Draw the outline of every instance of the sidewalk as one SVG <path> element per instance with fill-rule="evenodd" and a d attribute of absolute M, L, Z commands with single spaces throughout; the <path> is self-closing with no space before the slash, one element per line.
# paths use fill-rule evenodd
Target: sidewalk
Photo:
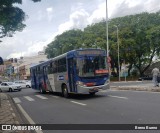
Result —
<path fill-rule="evenodd" d="M 142 81 L 111 81 L 110 84 L 111 90 L 124 90 L 139 91 L 143 91 L 156 92 L 160 92 L 160 87 L 154 87 L 153 84 L 152 80 L 144 80 Z"/>
<path fill-rule="evenodd" d="M 22 117 L 21 119 L 20 113 L 17 109 L 11 98 L 11 97 L 4 93 L 0 93 L 0 100 L 1 98 L 0 102 L 0 126 L 2 126 L 1 124 L 24 124 Z M 2 131 L 0 130 L 0 133 L 29 133 L 26 131 Z M 0 127 L 1 130 L 2 127 Z"/>
<path fill-rule="evenodd" d="M 152 82 L 148 83 L 147 81 L 145 84 L 141 84 L 131 85 L 126 85 L 112 86 L 111 87 L 112 90 L 126 90 L 141 91 L 145 91 L 156 92 L 160 92 L 160 87 L 154 87 Z M 121 83 L 125 83 L 129 82 L 128 83 L 133 81 L 126 81 L 128 82 L 123 81 Z M 141 81 L 137 81 L 137 83 L 139 82 L 143 82 Z M 120 82 L 113 82 L 115 83 L 119 83 Z M 133 82 L 135 82 L 134 80 Z"/>

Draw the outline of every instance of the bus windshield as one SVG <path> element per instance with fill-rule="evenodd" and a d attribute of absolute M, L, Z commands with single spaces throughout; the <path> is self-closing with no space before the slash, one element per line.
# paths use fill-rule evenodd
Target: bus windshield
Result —
<path fill-rule="evenodd" d="M 106 57 L 102 56 L 83 56 L 85 57 L 77 58 L 77 70 L 78 76 L 83 77 L 90 77 L 97 76 L 106 75 L 104 74 L 108 73 L 106 61 Z"/>

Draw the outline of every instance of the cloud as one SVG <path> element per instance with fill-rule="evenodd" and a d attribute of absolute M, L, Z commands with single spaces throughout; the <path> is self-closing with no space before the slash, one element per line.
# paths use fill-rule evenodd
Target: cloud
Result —
<path fill-rule="evenodd" d="M 83 9 L 79 9 L 81 10 L 78 10 L 74 12 L 71 14 L 70 15 L 69 20 L 59 25 L 58 30 L 58 32 L 56 33 L 60 34 L 67 30 L 74 28 L 81 29 L 83 29 L 88 24 L 88 20 L 87 19 L 89 16 L 88 12 L 87 12 Z"/>
<path fill-rule="evenodd" d="M 24 50 L 23 48 L 23 50 L 19 52 L 18 50 L 10 52 L 12 53 L 8 55 L 7 58 L 19 58 L 21 56 L 30 56 L 37 55 L 38 52 L 44 50 L 44 48 L 46 45 L 47 44 L 51 42 L 51 40 L 46 40 L 48 41 L 43 41 L 31 42 L 33 41 L 30 42 L 28 47 Z"/>
<path fill-rule="evenodd" d="M 93 13 L 89 16 L 88 20 L 89 24 L 92 24 L 94 22 L 95 23 L 101 21 L 99 20 L 103 20 L 101 19 L 106 17 L 106 2 L 102 2 L 104 3 L 99 4 L 97 9 L 93 11 Z"/>
<path fill-rule="evenodd" d="M 125 0 L 121 3 L 116 5 L 118 6 L 115 7 L 117 7 L 114 11 L 113 9 L 112 15 L 111 13 L 112 18 L 124 16 L 138 13 L 145 12 L 155 12 L 159 10 L 160 8 L 160 1 L 158 0 L 145 0 L 147 1 L 141 0 L 135 0 L 134 2 L 129 0 Z"/>
<path fill-rule="evenodd" d="M 9 46 L 8 44 L 7 47 L 7 52 L 8 52 L 12 53 L 8 55 L 7 58 L 7 59 L 12 58 L 18 58 L 22 56 L 30 56 L 37 55 L 39 51 L 43 51 L 45 49 L 43 48 L 47 46 L 47 44 L 49 44 L 51 42 L 54 37 L 55 36 L 51 36 L 48 40 L 44 41 L 36 41 L 32 42 L 34 41 L 27 42 L 27 45 L 24 45 L 25 48 L 23 50 L 17 49 L 18 46 L 21 48 L 23 46 L 19 46 L 22 44 L 18 45 L 17 47 L 16 45 L 16 50 L 10 49 L 10 51 L 8 50 Z"/>
<path fill-rule="evenodd" d="M 44 19 L 45 17 L 45 16 L 41 10 L 40 9 L 37 13 L 37 20 L 40 21 Z"/>
<path fill-rule="evenodd" d="M 49 22 L 51 22 L 53 18 L 53 8 L 51 7 L 49 7 L 46 9 L 47 13 L 47 17 Z"/>
<path fill-rule="evenodd" d="M 43 50 L 43 47 L 50 43 L 56 35 L 60 34 L 67 30 L 75 28 L 83 30 L 87 25 L 94 23 L 106 18 L 106 0 L 96 0 L 90 1 L 80 0 L 75 2 L 66 4 L 62 11 L 62 5 L 58 3 L 60 1 L 57 1 L 56 6 L 52 7 L 53 2 L 48 3 L 44 2 L 40 2 L 39 4 L 41 8 L 38 7 L 34 9 L 30 9 L 28 13 L 29 18 L 26 22 L 27 26 L 22 33 L 17 32 L 12 38 L 3 38 L 0 44 L 0 56 L 10 58 L 18 57 L 23 56 L 29 56 L 37 54 L 37 52 Z M 160 0 L 145 0 L 147 1 L 141 0 L 108 0 L 108 14 L 109 18 L 118 17 L 138 13 L 145 11 L 154 12 L 160 9 Z M 26 5 L 26 9 L 28 9 L 28 5 Z M 29 4 L 27 0 L 24 1 Z"/>

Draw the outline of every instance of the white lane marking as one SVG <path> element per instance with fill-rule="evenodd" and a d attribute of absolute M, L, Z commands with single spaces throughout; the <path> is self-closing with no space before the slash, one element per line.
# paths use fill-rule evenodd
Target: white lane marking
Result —
<path fill-rule="evenodd" d="M 108 95 L 109 97 L 118 98 L 125 99 L 129 99 L 126 97 L 120 97 L 118 96 Z"/>
<path fill-rule="evenodd" d="M 109 91 L 113 92 L 111 91 L 119 91 L 121 90 L 117 90 L 112 89 Z"/>
<path fill-rule="evenodd" d="M 57 96 L 52 96 L 52 97 L 56 98 L 60 98 Z"/>
<path fill-rule="evenodd" d="M 20 104 L 17 104 L 17 106 L 18 106 L 20 110 L 23 114 L 30 124 L 35 124 L 35 123 L 27 113 Z M 38 130 L 35 131 L 38 133 L 44 133 L 42 131 Z"/>
<path fill-rule="evenodd" d="M 28 96 L 24 96 L 24 98 L 25 98 L 29 101 L 36 101 L 34 99 Z"/>
<path fill-rule="evenodd" d="M 49 99 L 45 97 L 40 95 L 34 95 L 37 96 L 38 98 L 45 99 Z"/>
<path fill-rule="evenodd" d="M 108 92 L 108 90 L 101 90 L 103 91 L 98 91 L 101 92 Z"/>
<path fill-rule="evenodd" d="M 21 103 L 21 100 L 18 98 L 13 98 L 14 102 L 17 103 Z"/>
<path fill-rule="evenodd" d="M 15 113 L 12 113 L 13 117 L 16 117 Z"/>
<path fill-rule="evenodd" d="M 84 106 L 88 105 L 86 104 L 74 101 L 70 101 L 73 103 L 78 104 Z"/>

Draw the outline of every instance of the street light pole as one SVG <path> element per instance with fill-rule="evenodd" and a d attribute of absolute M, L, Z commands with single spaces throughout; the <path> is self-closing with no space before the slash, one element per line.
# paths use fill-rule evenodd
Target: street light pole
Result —
<path fill-rule="evenodd" d="M 119 32 L 118 27 L 117 25 L 113 25 L 117 28 L 117 39 L 118 51 L 118 65 L 119 77 L 119 82 L 121 80 L 120 77 L 120 66 L 119 53 L 119 37 L 118 30 Z"/>
<path fill-rule="evenodd" d="M 108 11 L 107 0 L 106 1 L 106 43 L 107 57 L 107 62 L 110 57 L 109 56 L 109 50 L 108 37 Z M 109 72 L 109 76 L 111 74 L 110 70 L 110 66 L 108 68 Z M 110 83 L 110 79 L 109 77 L 109 81 Z"/>
<path fill-rule="evenodd" d="M 106 43 L 107 55 L 107 59 L 109 56 L 109 50 L 108 37 L 108 11 L 107 0 L 106 1 L 106 41 L 107 39 Z"/>

